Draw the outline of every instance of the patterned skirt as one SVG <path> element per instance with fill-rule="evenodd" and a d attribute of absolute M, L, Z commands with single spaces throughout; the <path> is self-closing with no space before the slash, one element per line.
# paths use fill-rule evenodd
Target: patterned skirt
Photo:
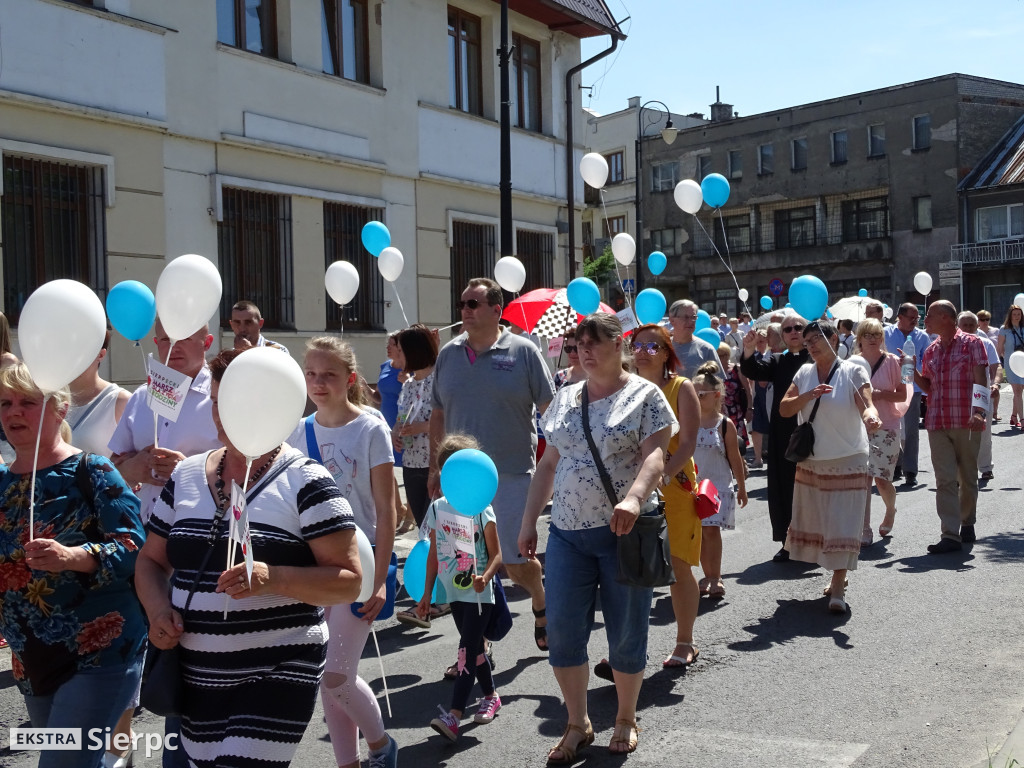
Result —
<path fill-rule="evenodd" d="M 799 463 L 796 468 L 792 518 L 785 546 L 793 560 L 816 563 L 829 570 L 856 569 L 859 553 L 867 498 L 871 485 L 866 455 L 859 454 L 832 460 L 809 460 Z"/>
<path fill-rule="evenodd" d="M 869 436 L 868 470 L 872 478 L 879 478 L 885 480 L 892 481 L 900 449 L 900 430 L 888 430 L 880 429 Z"/>

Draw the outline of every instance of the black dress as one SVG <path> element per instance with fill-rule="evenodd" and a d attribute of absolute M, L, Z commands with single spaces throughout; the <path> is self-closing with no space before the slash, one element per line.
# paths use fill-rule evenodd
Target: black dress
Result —
<path fill-rule="evenodd" d="M 788 390 L 797 371 L 810 360 L 808 352 L 803 350 L 798 354 L 773 354 L 769 360 L 755 355 L 749 357 L 741 356 L 740 370 L 750 380 L 772 382 L 774 389 L 768 436 L 769 461 L 767 470 L 769 515 L 771 522 L 774 541 L 785 542 L 788 529 L 791 520 L 796 464 L 785 459 L 785 453 L 790 438 L 797 425 L 797 417 L 781 417 L 778 406 Z"/>

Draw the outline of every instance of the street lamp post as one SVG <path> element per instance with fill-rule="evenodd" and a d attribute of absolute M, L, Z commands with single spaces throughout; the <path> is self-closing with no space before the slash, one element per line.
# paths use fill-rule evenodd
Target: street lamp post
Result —
<path fill-rule="evenodd" d="M 663 102 L 656 100 L 650 100 L 639 107 L 637 111 L 637 137 L 635 143 L 635 156 L 636 171 L 635 194 L 636 243 L 638 254 L 638 260 L 636 272 L 636 291 L 642 290 L 643 272 L 641 258 L 644 252 L 643 241 L 643 215 L 642 211 L 643 187 L 642 143 L 646 129 L 661 122 L 662 116 L 666 118 L 666 123 L 660 134 L 666 145 L 671 145 L 675 141 L 678 131 L 673 125 L 669 108 Z M 661 110 L 651 110 L 649 105 L 660 105 Z M 645 113 L 655 113 L 647 115 L 647 123 L 643 122 Z"/>

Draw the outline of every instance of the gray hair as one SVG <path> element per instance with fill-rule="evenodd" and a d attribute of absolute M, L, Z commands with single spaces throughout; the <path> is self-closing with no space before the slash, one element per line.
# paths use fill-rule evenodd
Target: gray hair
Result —
<path fill-rule="evenodd" d="M 678 315 L 678 310 L 687 307 L 692 306 L 696 308 L 697 306 L 693 301 L 686 299 L 682 299 L 674 302 L 671 306 L 668 313 L 670 317 L 674 317 Z"/>

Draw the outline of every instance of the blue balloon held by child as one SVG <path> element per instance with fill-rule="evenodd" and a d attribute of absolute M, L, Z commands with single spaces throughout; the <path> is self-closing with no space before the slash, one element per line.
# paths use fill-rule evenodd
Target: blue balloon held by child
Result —
<path fill-rule="evenodd" d="M 667 307 L 667 301 L 663 293 L 656 289 L 647 288 L 639 292 L 635 300 L 634 307 L 638 321 L 642 324 L 658 323 L 664 315 Z"/>
<path fill-rule="evenodd" d="M 598 310 L 600 303 L 600 292 L 598 286 L 590 278 L 581 277 L 571 281 L 567 287 L 566 296 L 572 309 L 580 315 L 590 315 Z"/>
<path fill-rule="evenodd" d="M 498 485 L 498 473 L 495 465 L 491 458 L 481 451 L 474 449 L 465 449 L 455 452 L 443 465 L 440 479 L 442 492 L 445 498 L 458 513 L 465 516 L 474 516 L 480 514 L 493 501 Z"/>
<path fill-rule="evenodd" d="M 647 265 L 650 272 L 654 275 L 659 275 L 664 271 L 667 266 L 667 257 L 662 251 L 654 251 L 648 256 Z"/>
<path fill-rule="evenodd" d="M 430 549 L 430 542 L 428 538 L 417 542 L 410 551 L 406 559 L 403 571 L 403 582 L 406 590 L 411 598 L 417 602 L 421 600 L 425 590 L 427 562 Z M 431 602 L 436 602 L 437 593 L 435 581 Z"/>
<path fill-rule="evenodd" d="M 391 245 L 391 236 L 389 230 L 382 222 L 376 221 L 370 221 L 363 226 L 361 233 L 361 239 L 364 246 L 375 258 L 379 256 L 382 250 Z"/>
<path fill-rule="evenodd" d="M 150 333 L 155 321 L 157 312 L 155 296 L 147 286 L 135 280 L 127 280 L 117 284 L 109 291 L 106 301 L 106 310 L 112 326 L 122 335 L 129 340 L 138 341 Z"/>

